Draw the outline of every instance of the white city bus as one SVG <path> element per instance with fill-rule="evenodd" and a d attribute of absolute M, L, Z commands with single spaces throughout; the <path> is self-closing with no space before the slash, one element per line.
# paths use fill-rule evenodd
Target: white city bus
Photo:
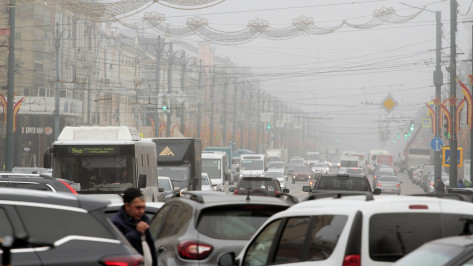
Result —
<path fill-rule="evenodd" d="M 51 150 L 53 158 L 53 177 L 71 180 L 75 189 L 81 194 L 121 194 L 128 188 L 133 187 L 141 189 L 147 201 L 158 201 L 156 146 L 154 143 L 142 141 L 136 129 L 124 126 L 112 127 L 95 127 L 65 127 L 53 145 Z"/>

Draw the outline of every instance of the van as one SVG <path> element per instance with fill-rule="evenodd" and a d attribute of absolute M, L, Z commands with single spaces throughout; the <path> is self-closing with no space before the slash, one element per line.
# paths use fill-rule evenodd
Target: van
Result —
<path fill-rule="evenodd" d="M 284 211 L 275 214 L 264 223 L 236 258 L 231 252 L 220 255 L 219 265 L 267 265 L 297 263 L 297 265 L 343 265 L 380 266 L 389 265 L 428 241 L 449 236 L 461 235 L 466 230 L 472 231 L 473 227 L 469 222 L 473 217 L 473 204 L 450 199 L 420 196 L 374 196 L 369 192 L 357 192 L 339 192 L 318 193 Z"/>

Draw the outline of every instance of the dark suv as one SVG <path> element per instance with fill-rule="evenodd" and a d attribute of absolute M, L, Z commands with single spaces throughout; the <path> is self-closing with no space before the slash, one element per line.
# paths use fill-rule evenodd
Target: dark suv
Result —
<path fill-rule="evenodd" d="M 337 174 L 329 174 L 327 175 L 321 175 L 316 181 L 313 188 L 309 186 L 303 186 L 303 191 L 308 192 L 314 193 L 328 191 L 358 191 L 372 192 L 375 194 L 381 194 L 381 189 L 377 188 L 373 190 L 368 179 L 366 175 L 359 175 Z"/>
<path fill-rule="evenodd" d="M 77 192 L 71 187 L 72 183 L 71 181 L 62 179 L 57 179 L 46 175 L 30 174 L 20 173 L 4 172 L 0 172 L 0 187 L 29 189 L 45 191 L 60 192 L 77 194 Z"/>
<path fill-rule="evenodd" d="M 276 178 L 268 177 L 243 177 L 238 183 L 236 187 L 230 187 L 229 191 L 234 193 L 236 195 L 248 195 L 248 194 L 252 195 L 265 196 L 275 196 L 282 193 L 289 193 L 289 189 L 281 189 L 280 183 Z"/>
<path fill-rule="evenodd" d="M 123 236 L 105 216 L 104 210 L 109 202 L 95 199 L 85 196 L 69 194 L 63 194 L 31 190 L 0 188 L 0 235 L 3 240 L 0 244 L 1 251 L 0 258 L 4 259 L 11 253 L 11 265 L 98 265 L 118 265 L 131 266 L 142 265 L 142 256 L 136 252 Z"/>
<path fill-rule="evenodd" d="M 230 252 L 238 253 L 261 225 L 272 215 L 288 208 L 294 203 L 280 198 L 255 196 L 245 197 L 236 197 L 217 192 L 208 193 L 192 191 L 194 192 L 183 192 L 181 196 L 169 199 L 158 212 L 151 222 L 150 231 L 155 240 L 159 265 L 216 265 L 218 256 L 223 253 Z"/>

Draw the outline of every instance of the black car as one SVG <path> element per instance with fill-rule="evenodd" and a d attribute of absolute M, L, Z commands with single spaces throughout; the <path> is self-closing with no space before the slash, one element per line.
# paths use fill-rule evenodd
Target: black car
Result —
<path fill-rule="evenodd" d="M 229 191 L 234 193 L 236 195 L 248 195 L 248 194 L 252 195 L 265 196 L 275 196 L 279 194 L 285 193 L 289 193 L 289 189 L 281 189 L 280 183 L 276 178 L 268 177 L 243 177 L 238 183 L 236 187 L 230 187 Z"/>
<path fill-rule="evenodd" d="M 0 244 L 2 251 L 0 258 L 5 260 L 11 250 L 11 265 L 95 265 L 119 265 L 130 266 L 141 265 L 143 258 L 128 242 L 113 224 L 106 218 L 104 210 L 109 202 L 80 195 L 54 193 L 22 189 L 16 189 L 0 188 L 0 234 L 3 240 Z"/>
<path fill-rule="evenodd" d="M 57 179 L 46 175 L 30 174 L 18 173 L 2 172 L 0 175 L 0 187 L 15 188 L 31 189 L 36 190 L 58 192 L 78 194 L 73 187 L 72 189 L 72 182 L 68 180 L 61 179 Z"/>
<path fill-rule="evenodd" d="M 337 174 L 329 174 L 325 175 L 321 175 L 316 181 L 313 188 L 309 186 L 304 186 L 302 191 L 314 193 L 329 191 L 357 191 L 372 192 L 375 194 L 379 194 L 382 192 L 378 187 L 373 190 L 368 179 L 366 175 L 359 175 Z"/>
<path fill-rule="evenodd" d="M 210 193 L 193 191 L 194 192 L 182 192 L 180 197 L 176 196 L 166 201 L 151 222 L 150 231 L 155 241 L 159 265 L 216 265 L 218 257 L 221 253 L 232 252 L 238 253 L 261 225 L 267 219 L 274 214 L 286 209 L 294 203 L 280 198 L 255 196 L 245 197 L 229 196 L 222 192 L 214 192 Z"/>

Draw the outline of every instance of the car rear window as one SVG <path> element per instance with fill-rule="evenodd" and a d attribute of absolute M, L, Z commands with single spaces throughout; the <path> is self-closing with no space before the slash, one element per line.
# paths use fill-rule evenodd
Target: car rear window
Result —
<path fill-rule="evenodd" d="M 270 191 L 275 191 L 275 183 L 271 180 L 254 180 L 242 179 L 240 182 L 239 187 L 240 189 L 251 188 L 259 188 Z"/>
<path fill-rule="evenodd" d="M 45 208 L 25 206 L 16 206 L 17 209 L 28 231 L 29 236 L 36 241 L 51 243 L 70 235 L 89 236 L 116 239 L 107 227 L 106 229 L 106 224 L 98 221 L 92 214 L 51 208 Z"/>
<path fill-rule="evenodd" d="M 272 215 L 287 208 L 287 206 L 252 205 L 246 204 L 241 206 L 235 205 L 228 205 L 203 209 L 198 220 L 197 230 L 206 236 L 218 239 L 233 240 L 249 240 L 260 226 Z"/>
<path fill-rule="evenodd" d="M 339 190 L 362 191 L 370 191 L 369 181 L 365 178 L 357 177 L 348 177 L 326 176 L 322 176 L 317 182 L 316 189 L 321 190 Z"/>
<path fill-rule="evenodd" d="M 399 181 L 397 177 L 391 177 L 383 176 L 385 177 L 380 177 L 379 181 L 393 182 L 397 182 Z"/>
<path fill-rule="evenodd" d="M 446 214 L 434 213 L 385 213 L 381 214 L 376 214 L 371 217 L 369 224 L 369 253 L 371 258 L 376 261 L 383 261 L 394 262 L 423 244 L 429 241 L 440 238 L 459 235 L 463 233 L 470 234 L 473 230 L 471 225 L 466 227 L 467 232 L 464 232 L 465 224 L 465 219 L 473 219 L 473 215 Z"/>

